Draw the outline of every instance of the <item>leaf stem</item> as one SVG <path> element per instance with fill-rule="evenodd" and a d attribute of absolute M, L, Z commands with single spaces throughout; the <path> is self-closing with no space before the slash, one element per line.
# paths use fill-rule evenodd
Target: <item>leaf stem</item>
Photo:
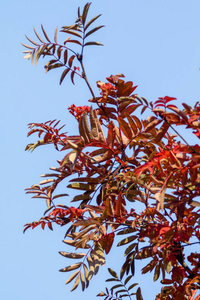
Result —
<path fill-rule="evenodd" d="M 89 82 L 87 78 L 84 66 L 82 60 L 80 60 L 80 62 L 82 70 L 82 77 L 85 81 L 91 93 L 94 100 L 97 104 L 99 106 L 98 102 L 97 101 L 93 91 Z"/>

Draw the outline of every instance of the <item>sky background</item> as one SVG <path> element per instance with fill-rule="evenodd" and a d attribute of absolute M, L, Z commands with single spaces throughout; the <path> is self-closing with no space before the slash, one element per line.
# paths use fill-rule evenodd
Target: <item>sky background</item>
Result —
<path fill-rule="evenodd" d="M 34 39 L 33 26 L 40 32 L 41 23 L 52 39 L 56 26 L 72 25 L 77 16 L 77 6 L 84 7 L 85 1 L 59 0 L 60 1 L 28 0 L 7 0 L 0 3 L 1 63 L 0 87 L 1 103 L 0 116 L 1 134 L 0 149 L 1 171 L 1 199 L 0 222 L 1 239 L 0 256 L 0 291 L 1 299 L 8 300 L 21 300 L 82 299 L 95 299 L 95 295 L 104 289 L 106 279 L 108 275 L 107 267 L 102 268 L 97 276 L 91 281 L 89 289 L 82 293 L 80 288 L 70 294 L 70 285 L 64 286 L 70 273 L 59 273 L 59 269 L 71 264 L 71 261 L 59 255 L 58 251 L 70 251 L 62 241 L 66 229 L 55 228 L 53 232 L 47 229 L 43 231 L 39 228 L 29 230 L 23 235 L 23 224 L 37 220 L 42 216 L 45 206 L 42 200 L 32 199 L 24 193 L 24 189 L 41 180 L 40 175 L 48 172 L 49 166 L 56 166 L 56 161 L 59 157 L 59 153 L 52 148 L 39 148 L 32 153 L 24 151 L 26 144 L 32 142 L 35 137 L 27 138 L 27 124 L 33 122 L 43 122 L 55 119 L 61 120 L 62 124 L 66 124 L 66 129 L 70 134 L 74 133 L 76 124 L 68 113 L 67 108 L 69 104 L 85 105 L 91 96 L 83 81 L 75 77 L 76 86 L 66 79 L 59 87 L 60 70 L 50 72 L 46 75 L 43 67 L 44 61 L 40 61 L 37 66 L 32 66 L 30 61 L 22 59 L 23 48 L 20 43 L 27 43 L 25 34 Z M 191 105 L 200 100 L 200 92 L 199 88 L 200 80 L 200 16 L 200 0 L 159 0 L 155 1 L 145 0 L 102 0 L 92 2 L 88 18 L 102 13 L 101 18 L 96 21 L 95 25 L 107 25 L 92 37 L 105 45 L 102 47 L 88 47 L 85 53 L 85 65 L 89 80 L 98 96 L 98 89 L 94 87 L 97 80 L 103 80 L 112 74 L 122 73 L 137 86 L 137 93 L 151 101 L 166 95 L 176 97 L 180 105 L 183 101 Z M 150 277 L 139 277 L 143 295 L 145 300 L 153 300 L 155 294 L 159 292 L 159 284 L 154 284 Z M 123 260 L 123 249 L 115 253 L 108 255 L 109 266 L 118 271 Z M 133 283 L 138 282 L 137 278 L 133 278 Z M 61 43 L 62 34 L 58 39 Z"/>

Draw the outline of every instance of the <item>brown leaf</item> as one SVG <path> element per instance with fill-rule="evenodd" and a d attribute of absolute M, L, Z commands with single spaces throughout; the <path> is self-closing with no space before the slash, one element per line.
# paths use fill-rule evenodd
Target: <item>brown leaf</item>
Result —
<path fill-rule="evenodd" d="M 69 72 L 71 70 L 68 68 L 66 68 L 63 72 L 60 79 L 60 85 L 61 85 L 64 79 Z"/>
<path fill-rule="evenodd" d="M 70 76 L 71 78 L 72 83 L 75 84 L 74 81 L 74 77 L 75 73 L 76 72 L 72 71 Z"/>
<path fill-rule="evenodd" d="M 138 117 L 137 118 L 134 114 L 132 117 L 134 120 L 136 124 L 140 131 L 141 129 L 142 131 L 142 124 Z"/>
<path fill-rule="evenodd" d="M 86 42 L 88 43 L 84 44 L 84 46 L 95 45 L 102 46 L 104 45 L 98 42 Z"/>
<path fill-rule="evenodd" d="M 96 16 L 91 19 L 85 26 L 85 32 L 89 26 L 98 18 L 102 15 L 100 14 Z"/>
<path fill-rule="evenodd" d="M 64 52 L 64 63 L 66 66 L 68 56 L 68 52 L 67 48 Z"/>
<path fill-rule="evenodd" d="M 154 275 L 154 282 L 157 281 L 160 275 L 160 266 L 158 263 L 155 268 Z"/>
<path fill-rule="evenodd" d="M 87 255 L 84 253 L 70 253 L 62 251 L 61 251 L 58 253 L 67 258 L 75 259 L 79 259 L 84 257 Z"/>
<path fill-rule="evenodd" d="M 136 295 L 136 300 L 143 300 L 143 298 L 141 293 L 141 289 L 140 286 L 137 290 Z"/>
<path fill-rule="evenodd" d="M 183 120 L 187 123 L 188 123 L 188 118 L 186 114 L 182 111 L 176 107 L 170 107 L 169 105 L 169 109 L 170 109 L 175 112 L 180 116 L 181 116 Z"/>
<path fill-rule="evenodd" d="M 27 36 L 25 35 L 28 40 L 33 44 L 37 46 L 41 46 L 40 45 L 32 40 Z"/>
<path fill-rule="evenodd" d="M 99 26 L 93 29 L 86 34 L 85 37 L 86 38 L 90 35 L 92 34 L 103 27 L 106 27 L 102 25 L 100 26 Z"/>
<path fill-rule="evenodd" d="M 82 272 L 80 272 L 80 276 L 82 288 L 82 291 L 86 290 L 85 289 L 85 281 L 84 276 Z"/>
<path fill-rule="evenodd" d="M 86 19 L 90 5 L 91 5 L 91 3 L 87 3 L 84 7 L 82 15 L 82 19 L 81 17 L 83 25 L 85 24 Z"/>
<path fill-rule="evenodd" d="M 162 120 L 156 119 L 154 120 L 147 124 L 147 125 L 144 129 L 145 132 L 147 132 L 151 130 L 151 129 L 157 127 L 155 126 L 159 124 L 163 121 Z"/>
<path fill-rule="evenodd" d="M 54 35 L 54 40 L 57 45 L 57 35 L 58 27 L 56 27 Z"/>
<path fill-rule="evenodd" d="M 35 29 L 34 27 L 34 31 L 38 39 L 44 44 L 45 43 L 41 38 Z"/>
<path fill-rule="evenodd" d="M 74 182 L 76 183 L 72 183 L 67 186 L 69 188 L 81 190 L 92 191 L 96 190 L 95 189 L 95 187 L 96 185 L 87 184 L 78 182 Z"/>
<path fill-rule="evenodd" d="M 87 136 L 87 140 L 91 141 L 93 138 L 91 130 L 89 126 L 88 117 L 87 119 L 87 114 L 86 110 L 85 110 L 83 115 L 81 119 L 82 121 L 83 126 L 85 135 Z"/>
<path fill-rule="evenodd" d="M 124 118 L 118 117 L 117 119 L 119 123 L 120 128 L 126 137 L 130 140 L 132 139 L 132 132 L 128 124 L 125 120 L 122 119 Z"/>
<path fill-rule="evenodd" d="M 132 235 L 134 236 L 130 236 L 120 241 L 117 245 L 117 246 L 121 246 L 129 243 L 133 241 L 137 238 L 139 237 L 136 235 Z"/>
<path fill-rule="evenodd" d="M 72 65 L 72 64 L 75 57 L 75 55 L 72 55 L 69 59 L 68 64 L 71 69 Z"/>
<path fill-rule="evenodd" d="M 60 31 L 66 33 L 67 33 L 78 37 L 82 39 L 82 35 L 79 33 L 73 30 L 68 29 L 64 29 Z M 70 39 L 69 43 L 71 41 Z"/>
<path fill-rule="evenodd" d="M 41 25 L 42 30 L 45 37 L 48 42 L 50 42 L 50 38 L 49 40 L 48 36 L 45 31 L 43 27 L 43 25 Z"/>
<path fill-rule="evenodd" d="M 98 130 L 98 126 L 96 121 L 97 119 L 95 115 L 94 116 L 94 112 L 91 105 L 90 111 L 89 118 L 90 116 L 91 131 L 93 138 L 93 139 L 97 139 L 98 141 L 99 137 Z"/>
<path fill-rule="evenodd" d="M 78 269 L 81 265 L 82 264 L 80 261 L 79 263 L 73 264 L 69 266 L 59 270 L 61 272 L 66 272 Z"/>

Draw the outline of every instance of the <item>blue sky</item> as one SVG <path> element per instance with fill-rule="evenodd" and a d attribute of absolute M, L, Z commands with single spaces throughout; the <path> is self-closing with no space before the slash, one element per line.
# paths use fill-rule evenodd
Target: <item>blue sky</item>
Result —
<path fill-rule="evenodd" d="M 52 232 L 39 229 L 29 230 L 23 235 L 23 224 L 40 219 L 45 208 L 45 204 L 37 199 L 32 199 L 24 193 L 24 189 L 41 180 L 40 175 L 48 172 L 48 167 L 55 166 L 58 153 L 52 148 L 41 148 L 32 153 L 24 152 L 26 144 L 33 140 L 27 137 L 27 124 L 31 122 L 43 122 L 55 119 L 60 119 L 70 134 L 74 133 L 75 123 L 66 110 L 69 104 L 83 105 L 87 104 L 87 100 L 91 97 L 87 88 L 81 80 L 75 78 L 76 85 L 72 86 L 69 80 L 65 80 L 62 86 L 59 86 L 60 71 L 52 71 L 45 75 L 42 59 L 36 66 L 23 59 L 21 42 L 26 43 L 25 34 L 34 39 L 33 26 L 40 32 L 41 23 L 52 38 L 56 26 L 71 25 L 75 20 L 78 6 L 84 6 L 85 1 L 60 0 L 56 2 L 51 0 L 20 1 L 8 0 L 0 3 L 1 61 L 1 78 L 0 82 L 1 106 L 0 112 L 1 134 L 0 156 L 1 160 L 1 211 L 0 226 L 1 230 L 0 267 L 0 292 L 2 299 L 10 300 L 61 299 L 94 299 L 96 294 L 105 288 L 104 281 L 108 275 L 106 266 L 101 269 L 98 276 L 92 280 L 89 289 L 82 293 L 79 287 L 75 292 L 70 293 L 70 287 L 63 285 L 70 274 L 64 273 L 58 273 L 59 269 L 72 263 L 59 255 L 57 251 L 68 251 L 65 245 L 61 242 L 64 235 L 64 229 L 57 228 Z M 93 17 L 101 13 L 102 17 L 95 24 L 107 26 L 96 33 L 94 38 L 105 45 L 104 47 L 89 47 L 85 53 L 85 65 L 88 77 L 97 94 L 96 80 L 103 80 L 111 74 L 124 73 L 127 80 L 131 80 L 138 86 L 137 93 L 152 101 L 165 95 L 177 97 L 179 103 L 185 102 L 192 105 L 200 99 L 199 85 L 200 81 L 200 20 L 199 16 L 200 6 L 199 0 L 186 1 L 180 0 L 101 0 L 97 0 L 92 3 L 89 16 Z M 143 290 L 144 299 L 153 300 L 155 293 L 159 291 L 153 285 L 152 279 L 139 277 Z M 115 261 L 123 262 L 123 258 L 119 258 L 120 250 L 114 254 L 107 256 L 111 267 L 118 271 L 120 266 Z M 137 282 L 137 278 L 133 278 L 133 282 Z"/>

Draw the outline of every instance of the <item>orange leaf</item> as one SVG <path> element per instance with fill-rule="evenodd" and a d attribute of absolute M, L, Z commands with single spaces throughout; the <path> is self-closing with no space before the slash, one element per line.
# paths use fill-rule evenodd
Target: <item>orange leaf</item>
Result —
<path fill-rule="evenodd" d="M 132 136 L 132 132 L 127 122 L 122 119 L 124 118 L 118 117 L 117 119 L 119 123 L 120 127 L 120 128 L 126 137 L 130 140 L 131 140 L 133 135 Z"/>

